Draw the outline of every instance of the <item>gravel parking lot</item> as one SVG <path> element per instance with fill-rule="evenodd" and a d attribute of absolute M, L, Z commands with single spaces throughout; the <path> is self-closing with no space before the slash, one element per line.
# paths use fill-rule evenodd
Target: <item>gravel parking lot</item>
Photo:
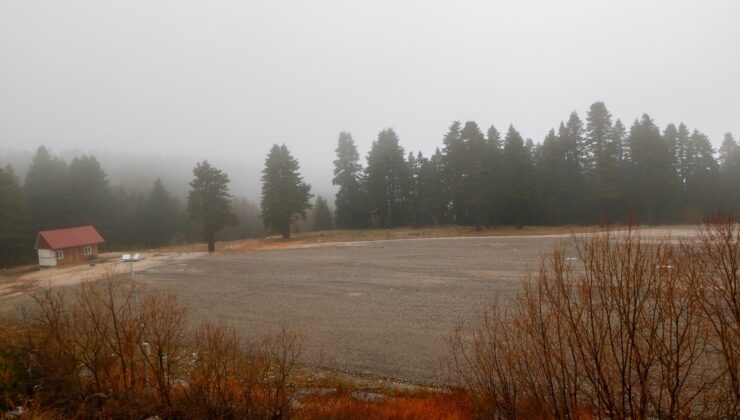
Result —
<path fill-rule="evenodd" d="M 136 279 L 154 287 L 175 292 L 192 305 L 192 319 L 208 318 L 232 323 L 244 333 L 254 336 L 268 333 L 284 325 L 304 333 L 308 341 L 307 360 L 315 360 L 321 355 L 324 363 L 346 372 L 416 383 L 433 384 L 444 382 L 447 377 L 445 366 L 448 353 L 445 338 L 458 321 L 476 321 L 487 302 L 510 296 L 517 290 L 519 280 L 528 268 L 536 267 L 540 256 L 558 242 L 571 243 L 568 235 L 558 236 L 425 239 L 347 243 L 311 248 L 211 255 L 169 263 L 139 271 Z"/>

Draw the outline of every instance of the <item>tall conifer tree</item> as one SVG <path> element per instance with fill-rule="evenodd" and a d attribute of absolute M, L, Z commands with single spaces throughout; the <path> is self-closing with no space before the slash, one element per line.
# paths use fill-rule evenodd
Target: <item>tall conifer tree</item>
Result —
<path fill-rule="evenodd" d="M 91 224 L 102 233 L 104 237 L 112 231 L 114 202 L 109 186 L 106 174 L 95 157 L 86 155 L 75 157 L 69 165 L 67 177 L 67 196 L 70 211 L 68 217 L 67 225 L 75 226 Z"/>
<path fill-rule="evenodd" d="M 640 120 L 636 120 L 631 128 L 627 142 L 629 150 L 630 162 L 629 170 L 630 200 L 631 208 L 635 211 L 641 222 L 654 223 L 660 220 L 671 220 L 675 215 L 670 210 L 675 208 L 673 204 L 676 196 L 677 178 L 675 174 L 672 158 L 668 144 L 664 140 L 658 128 L 648 115 L 644 114 Z"/>
<path fill-rule="evenodd" d="M 503 149 L 503 185 L 504 197 L 508 204 L 510 221 L 514 223 L 517 229 L 521 229 L 526 219 L 528 211 L 528 206 L 532 197 L 532 173 L 533 169 L 530 155 L 520 134 L 512 125 L 509 129 L 505 137 Z"/>
<path fill-rule="evenodd" d="M 262 172 L 262 184 L 261 207 L 263 220 L 267 228 L 282 235 L 287 240 L 290 236 L 291 225 L 300 218 L 306 220 L 306 211 L 312 207 L 310 201 L 312 195 L 310 191 L 310 185 L 304 183 L 299 171 L 299 163 L 290 153 L 284 144 L 280 146 L 273 145 L 266 159 L 264 168 Z"/>
<path fill-rule="evenodd" d="M 332 215 L 327 201 L 324 197 L 320 196 L 316 196 L 314 207 L 313 218 L 313 226 L 314 230 L 329 230 L 333 228 Z"/>
<path fill-rule="evenodd" d="M 586 144 L 586 160 L 590 160 L 591 172 L 586 175 L 591 177 L 595 201 L 595 210 L 598 214 L 599 221 L 606 219 L 611 220 L 614 216 L 613 211 L 617 203 L 619 195 L 618 184 L 618 173 L 619 159 L 617 149 L 613 143 L 613 129 L 611 115 L 603 102 L 596 102 L 591 107 L 587 115 Z"/>
<path fill-rule="evenodd" d="M 64 161 L 52 155 L 45 147 L 41 146 L 37 150 L 25 178 L 25 190 L 33 222 L 39 230 L 61 228 L 68 227 L 71 203 L 67 194 L 67 166 Z"/>
<path fill-rule="evenodd" d="M 33 233 L 31 225 L 31 220 L 25 197 L 13 170 L 9 167 L 0 168 L 0 267 L 7 267 L 29 261 L 32 254 L 33 242 Z"/>
<path fill-rule="evenodd" d="M 334 163 L 334 177 L 331 183 L 338 186 L 335 202 L 335 215 L 337 228 L 357 228 L 365 226 L 367 219 L 366 204 L 363 198 L 362 177 L 362 167 L 358 151 L 351 134 L 347 132 L 340 132 Z"/>
<path fill-rule="evenodd" d="M 206 160 L 197 164 L 193 170 L 194 178 L 189 184 L 191 188 L 188 197 L 188 210 L 191 217 L 201 227 L 204 239 L 208 245 L 208 252 L 215 252 L 215 234 L 226 226 L 236 224 L 237 220 L 231 209 L 231 196 L 228 189 L 229 180 L 228 175 L 213 166 Z"/>
<path fill-rule="evenodd" d="M 151 191 L 146 199 L 143 217 L 143 236 L 148 245 L 153 246 L 161 246 L 169 243 L 175 233 L 178 209 L 168 190 L 164 186 L 158 177 L 154 183 Z"/>
<path fill-rule="evenodd" d="M 406 223 L 405 214 L 405 197 L 409 182 L 408 177 L 409 176 L 407 163 L 404 158 L 404 149 L 400 146 L 398 137 L 393 129 L 387 129 L 380 132 L 377 139 L 373 144 L 367 158 L 366 177 L 366 186 L 369 202 L 380 226 L 387 227 L 401 226 Z"/>

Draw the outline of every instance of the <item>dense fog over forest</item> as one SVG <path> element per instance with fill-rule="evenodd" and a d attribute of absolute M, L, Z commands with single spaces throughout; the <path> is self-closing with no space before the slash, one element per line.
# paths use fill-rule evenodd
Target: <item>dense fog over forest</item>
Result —
<path fill-rule="evenodd" d="M 172 154 L 148 154 L 137 152 L 120 152 L 100 150 L 51 149 L 56 154 L 68 162 L 77 155 L 88 154 L 95 156 L 104 168 L 112 185 L 120 185 L 130 190 L 143 191 L 149 189 L 156 178 L 160 178 L 166 187 L 175 195 L 185 197 L 189 188 L 188 183 L 192 177 L 193 164 L 203 158 Z M 260 191 L 260 172 L 264 163 L 264 155 L 240 158 L 228 157 L 211 160 L 217 165 L 225 170 L 232 177 L 231 188 L 233 194 L 246 197 L 253 201 L 258 200 Z M 35 150 L 11 150 L 0 150 L 0 166 L 12 165 L 19 177 L 24 177 L 31 163 Z M 304 171 L 309 180 L 314 180 L 317 186 L 322 186 L 325 195 L 333 195 L 334 191 L 330 184 L 330 175 L 323 166 L 319 168 L 306 167 Z"/>
<path fill-rule="evenodd" d="M 328 174 L 338 131 L 351 131 L 363 157 L 381 129 L 394 127 L 406 149 L 431 154 L 452 120 L 476 120 L 482 127 L 515 125 L 525 137 L 538 142 L 574 109 L 582 114 L 593 101 L 604 101 L 627 125 L 647 111 L 661 128 L 676 120 L 703 131 L 718 148 L 726 131 L 737 133 L 740 95 L 739 3 L 732 1 L 526 2 L 370 2 L 318 1 L 296 2 L 155 2 L 133 1 L 111 4 L 83 0 L 45 5 L 43 9 L 29 1 L 4 2 L 0 25 L 0 148 L 33 152 L 41 144 L 62 155 L 68 150 L 80 150 L 101 156 L 109 152 L 183 157 L 191 163 L 206 158 L 221 162 L 246 196 L 256 192 L 255 178 L 272 143 L 286 143 L 302 164 L 307 180 L 320 190 L 329 190 Z M 105 162 L 113 180 L 118 176 L 112 164 Z"/>

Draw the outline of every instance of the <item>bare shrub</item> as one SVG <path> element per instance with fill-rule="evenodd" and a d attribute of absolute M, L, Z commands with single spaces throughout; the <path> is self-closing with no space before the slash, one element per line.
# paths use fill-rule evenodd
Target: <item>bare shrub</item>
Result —
<path fill-rule="evenodd" d="M 35 307 L 24 313 L 24 322 L 14 327 L 14 336 L 22 337 L 0 347 L 0 384 L 18 383 L 17 372 L 28 372 L 27 380 L 36 384 L 27 413 L 54 413 L 65 416 L 90 417 L 144 417 L 156 414 L 163 417 L 210 418 L 283 418 L 293 414 L 294 373 L 303 348 L 302 336 L 284 329 L 257 342 L 247 342 L 230 326 L 207 323 L 192 331 L 187 328 L 187 308 L 172 295 L 154 292 L 148 293 L 140 300 L 134 289 L 126 282 L 112 278 L 96 282 L 84 282 L 76 289 L 46 288 L 33 296 Z M 8 368 L 10 360 L 14 370 Z"/>
<path fill-rule="evenodd" d="M 30 382 L 28 372 L 25 368 L 23 353 L 17 345 L 17 337 L 20 330 L 16 323 L 9 319 L 0 318 L 0 412 L 14 408 L 18 405 L 24 403 L 24 396 L 28 387 Z"/>
<path fill-rule="evenodd" d="M 293 409 L 291 402 L 292 378 L 299 358 L 302 352 L 303 342 L 301 336 L 284 329 L 274 336 L 267 336 L 260 344 L 245 343 L 232 327 L 221 324 L 204 323 L 195 333 L 193 365 L 188 375 L 187 386 L 183 388 L 188 412 L 199 418 L 268 418 L 277 419 L 291 416 Z"/>
<path fill-rule="evenodd" d="M 163 383 L 162 377 L 172 373 L 172 362 L 177 360 L 183 344 L 180 340 L 185 318 L 185 308 L 175 303 L 174 297 L 156 294 L 149 296 L 140 304 L 132 289 L 113 279 L 97 282 L 82 282 L 75 291 L 47 288 L 34 296 L 35 309 L 25 314 L 26 341 L 25 346 L 32 358 L 28 362 L 40 385 L 34 396 L 43 406 L 73 411 L 81 415 L 96 413 L 120 415 L 146 414 L 161 404 L 170 405 L 169 386 Z M 148 356 L 147 347 L 153 347 L 155 356 Z M 152 383 L 157 395 L 148 392 Z"/>
<path fill-rule="evenodd" d="M 304 338 L 300 334 L 283 327 L 276 334 L 266 336 L 258 347 L 252 347 L 250 352 L 254 361 L 250 366 L 248 377 L 255 378 L 256 382 L 246 382 L 247 387 L 260 412 L 274 419 L 288 417 L 293 413 L 293 409 L 291 395 L 300 384 L 295 383 L 295 372 L 304 349 Z"/>
<path fill-rule="evenodd" d="M 238 382 L 245 358 L 241 341 L 234 328 L 223 325 L 207 323 L 199 327 L 194 334 L 192 367 L 188 371 L 187 384 L 183 389 L 187 411 L 193 414 L 198 418 L 235 418 L 240 413 L 250 408 L 248 401 L 243 401 Z"/>
<path fill-rule="evenodd" d="M 495 413 L 498 418 L 514 419 L 519 416 L 519 384 L 515 377 L 516 371 L 514 364 L 518 350 L 515 346 L 520 342 L 513 337 L 514 330 L 509 327 L 510 316 L 507 307 L 496 304 L 491 306 L 485 313 L 482 325 L 469 332 L 460 324 L 450 336 L 453 366 L 453 371 L 458 374 L 463 383 L 477 399 L 477 405 L 485 415 Z"/>
<path fill-rule="evenodd" d="M 740 414 L 740 225 L 736 219 L 729 215 L 718 215 L 700 226 L 698 234 L 698 243 L 684 244 L 685 252 L 696 265 L 695 269 L 690 272 L 689 286 L 702 312 L 711 337 L 709 351 L 713 361 L 712 367 L 720 372 L 719 380 L 712 394 L 712 400 L 718 407 L 720 413 L 726 413 L 737 419 Z"/>
<path fill-rule="evenodd" d="M 186 326 L 188 310 L 186 306 L 178 301 L 175 296 L 161 293 L 155 293 L 146 296 L 141 302 L 140 317 L 144 330 L 141 344 L 145 363 L 144 367 L 145 385 L 155 391 L 152 396 L 160 414 L 172 414 L 177 411 L 175 407 L 176 387 L 187 370 L 190 362 L 188 342 L 189 336 Z"/>
<path fill-rule="evenodd" d="M 738 318 L 733 318 L 733 304 L 737 303 L 737 225 L 727 220 L 702 226 L 698 241 L 677 244 L 668 238 L 647 241 L 633 226 L 624 232 L 608 231 L 574 239 L 575 254 L 580 262 L 573 264 L 563 248 L 558 247 L 542 260 L 539 270 L 530 274 L 523 282 L 521 292 L 509 306 L 498 305 L 488 309 L 481 325 L 471 332 L 459 326 L 450 337 L 454 371 L 465 386 L 483 401 L 479 405 L 484 415 L 497 418 L 544 416 L 562 418 L 594 415 L 613 418 L 732 416 L 737 415 L 736 381 L 738 340 Z"/>

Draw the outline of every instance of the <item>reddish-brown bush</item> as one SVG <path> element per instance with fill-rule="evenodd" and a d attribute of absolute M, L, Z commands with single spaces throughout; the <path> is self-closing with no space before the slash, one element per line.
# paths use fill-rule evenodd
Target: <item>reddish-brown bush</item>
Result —
<path fill-rule="evenodd" d="M 360 420 L 368 419 L 443 420 L 459 420 L 472 418 L 474 414 L 472 401 L 467 393 L 456 391 L 454 392 L 432 392 L 419 395 L 397 395 L 374 401 L 369 401 L 353 398 L 348 394 L 331 395 L 309 398 L 303 401 L 302 407 L 298 414 L 298 418 L 313 419 Z"/>
<path fill-rule="evenodd" d="M 0 349 L 0 370 L 2 383 L 17 383 L 3 363 L 8 355 L 29 374 L 27 380 L 35 385 L 33 391 L 26 395 L 16 389 L 15 399 L 31 408 L 27 413 L 53 412 L 65 416 L 92 418 L 136 418 L 154 415 L 175 418 L 283 418 L 293 413 L 290 397 L 293 374 L 302 350 L 302 337 L 284 329 L 256 343 L 247 343 L 228 326 L 204 324 L 192 332 L 187 327 L 187 308 L 172 295 L 148 293 L 140 300 L 135 290 L 116 278 L 97 282 L 84 282 L 76 289 L 45 288 L 33 297 L 36 306 L 24 313 L 24 321 L 14 329 L 14 339 Z"/>
<path fill-rule="evenodd" d="M 738 369 L 738 264 L 740 260 L 740 239 L 737 222 L 724 216 L 703 225 L 696 240 L 644 239 L 638 230 L 631 227 L 626 231 L 612 231 L 574 238 L 575 265 L 564 248 L 559 247 L 543 260 L 538 271 L 523 280 L 522 290 L 514 301 L 492 307 L 486 312 L 482 325 L 470 331 L 461 326 L 452 333 L 453 371 L 477 398 L 481 415 L 494 418 L 599 416 L 612 418 L 679 417 L 736 417 L 738 413 L 737 373 Z"/>

